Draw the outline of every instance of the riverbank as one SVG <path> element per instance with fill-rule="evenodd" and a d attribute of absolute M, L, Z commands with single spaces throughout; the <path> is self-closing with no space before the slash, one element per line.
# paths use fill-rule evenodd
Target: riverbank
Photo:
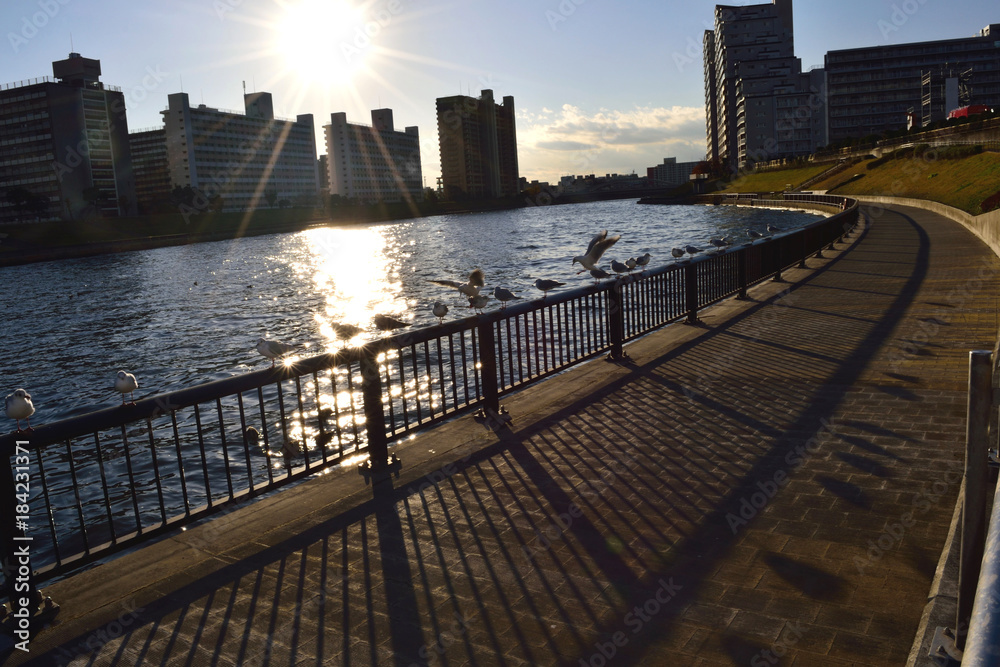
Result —
<path fill-rule="evenodd" d="M 179 213 L 123 218 L 101 218 L 76 222 L 49 222 L 0 225 L 0 267 L 124 252 L 271 234 L 296 232 L 316 226 L 370 224 L 441 215 L 475 213 L 541 206 L 583 203 L 606 200 L 635 199 L 663 190 L 554 196 L 543 191 L 518 197 L 478 202 L 432 202 L 337 206 L 331 209 L 307 208 L 267 209 L 248 212 L 211 212 L 186 216 Z"/>

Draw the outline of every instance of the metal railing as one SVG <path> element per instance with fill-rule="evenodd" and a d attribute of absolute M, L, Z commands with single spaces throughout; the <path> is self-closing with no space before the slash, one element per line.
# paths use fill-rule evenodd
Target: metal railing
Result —
<path fill-rule="evenodd" d="M 40 582 L 330 466 L 365 457 L 373 474 L 385 474 L 389 461 L 388 444 L 421 428 L 478 409 L 500 410 L 500 397 L 602 353 L 621 359 L 624 343 L 677 320 L 695 321 L 699 310 L 773 276 L 838 241 L 859 220 L 856 201 L 849 209 L 795 231 L 597 284 L 593 284 L 476 316 L 391 336 L 353 348 L 153 397 L 38 427 L 31 433 L 0 436 L 0 451 L 12 464 L 0 466 L 0 554 L 8 563 L 21 539 L 32 539 L 32 577 Z M 801 200 L 837 206 L 844 198 L 813 196 Z"/>

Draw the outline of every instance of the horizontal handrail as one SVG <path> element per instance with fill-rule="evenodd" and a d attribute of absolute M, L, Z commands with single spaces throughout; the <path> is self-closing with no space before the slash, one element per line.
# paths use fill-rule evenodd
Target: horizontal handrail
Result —
<path fill-rule="evenodd" d="M 674 321 L 696 319 L 698 311 L 773 276 L 833 244 L 858 220 L 856 201 L 848 210 L 795 230 L 618 278 L 514 303 L 500 310 L 394 334 L 350 348 L 138 400 L 135 405 L 117 406 L 35 427 L 33 433 L 0 435 L 0 454 L 25 457 L 34 471 L 28 524 L 35 534 L 34 568 L 39 579 L 51 577 L 218 510 L 240 498 L 254 496 L 353 457 L 366 457 L 376 472 L 387 464 L 389 443 L 428 426 L 480 408 L 498 409 L 500 397 L 601 354 L 622 357 L 622 345 Z M 10 516 L 17 504 L 0 479 L 0 514 Z M 844 201 L 841 197 L 809 196 L 792 200 L 834 205 Z M 0 528 L 0 549 L 12 554 L 11 537 Z M 0 465 L 0 477 L 11 469 Z"/>

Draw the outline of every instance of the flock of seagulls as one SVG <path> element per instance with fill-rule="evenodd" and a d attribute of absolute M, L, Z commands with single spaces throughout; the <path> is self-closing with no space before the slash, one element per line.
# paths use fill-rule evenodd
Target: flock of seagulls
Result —
<path fill-rule="evenodd" d="M 611 274 L 601 266 L 601 261 L 606 252 L 621 239 L 621 235 L 609 236 L 607 230 L 602 230 L 591 239 L 584 254 L 572 257 L 572 265 L 580 264 L 579 274 L 587 270 L 596 283 L 606 279 L 623 276 L 637 270 L 644 271 L 652 257 L 649 251 L 638 257 L 631 257 L 624 261 L 614 260 L 610 262 Z M 468 307 L 481 314 L 487 306 L 490 293 L 482 293 L 486 283 L 484 270 L 477 268 L 469 274 L 464 282 L 449 280 L 430 280 L 431 283 L 456 290 L 468 300 Z M 35 410 L 30 394 L 21 387 L 5 397 L 5 416 L 16 421 L 18 433 L 22 433 L 20 422 L 25 420 L 28 432 L 33 431 L 29 421 Z M 277 360 L 295 351 L 298 346 L 261 337 L 256 342 L 256 351 L 270 361 L 273 369 Z M 113 389 L 122 395 L 122 406 L 135 405 L 134 392 L 140 387 L 134 374 L 122 370 L 117 372 Z M 409 323 L 388 315 L 376 314 L 371 321 L 379 331 L 391 331 L 409 326 Z M 365 330 L 357 325 L 333 323 L 332 327 L 338 337 L 347 341 Z M 492 291 L 492 297 L 500 302 L 502 310 L 509 302 L 523 298 L 508 289 L 498 285 Z M 544 300 L 548 292 L 567 284 L 553 279 L 537 278 L 533 286 L 540 291 Z M 675 246 L 670 255 L 677 260 L 703 252 L 702 248 L 687 244 L 683 249 Z M 442 325 L 450 309 L 444 302 L 434 302 L 432 313 Z M 709 239 L 709 244 L 718 251 L 733 244 L 729 236 Z M 747 228 L 746 233 L 751 242 L 764 237 L 763 233 Z M 766 230 L 771 234 L 781 232 L 779 228 L 768 223 Z M 130 402 L 126 403 L 125 394 L 129 395 Z"/>
<path fill-rule="evenodd" d="M 686 255 L 693 256 L 699 253 L 705 252 L 705 248 L 689 244 L 682 248 L 678 247 L 671 248 L 671 256 L 676 260 L 681 260 Z M 708 240 L 708 244 L 713 247 L 708 251 L 720 252 L 725 248 L 732 245 L 736 242 L 728 236 L 714 237 Z M 760 239 L 767 238 L 766 235 L 756 230 L 747 228 L 745 231 L 750 243 Z M 781 229 L 772 224 L 766 224 L 766 231 L 770 234 L 781 233 Z"/>

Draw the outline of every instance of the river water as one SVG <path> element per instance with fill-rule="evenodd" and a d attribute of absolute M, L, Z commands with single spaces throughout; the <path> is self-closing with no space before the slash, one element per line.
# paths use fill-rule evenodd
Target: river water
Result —
<path fill-rule="evenodd" d="M 258 336 L 298 343 L 304 355 L 332 352 L 343 345 L 378 336 L 371 317 L 381 312 L 420 326 L 437 322 L 430 309 L 436 300 L 452 308 L 448 319 L 472 314 L 458 292 L 428 282 L 432 279 L 463 280 L 475 267 L 484 269 L 489 293 L 498 284 L 531 299 L 541 295 L 533 286 L 536 277 L 558 279 L 575 288 L 590 280 L 589 274 L 577 275 L 570 258 L 583 253 L 592 235 L 603 228 L 623 237 L 604 257 L 604 264 L 651 252 L 653 267 L 670 262 L 670 248 L 687 244 L 706 246 L 710 237 L 726 235 L 745 241 L 747 228 L 763 231 L 769 223 L 788 230 L 818 219 L 807 212 L 711 206 L 639 206 L 631 199 L 497 212 L 440 216 L 387 223 L 316 228 L 305 231 L 20 266 L 0 269 L 3 334 L 0 338 L 0 391 L 5 395 L 22 386 L 32 394 L 36 411 L 33 426 L 115 405 L 121 398 L 111 388 L 119 368 L 135 373 L 140 386 L 135 399 L 262 368 L 268 363 L 253 349 Z M 338 338 L 334 324 L 351 324 L 363 329 L 351 342 Z"/>

